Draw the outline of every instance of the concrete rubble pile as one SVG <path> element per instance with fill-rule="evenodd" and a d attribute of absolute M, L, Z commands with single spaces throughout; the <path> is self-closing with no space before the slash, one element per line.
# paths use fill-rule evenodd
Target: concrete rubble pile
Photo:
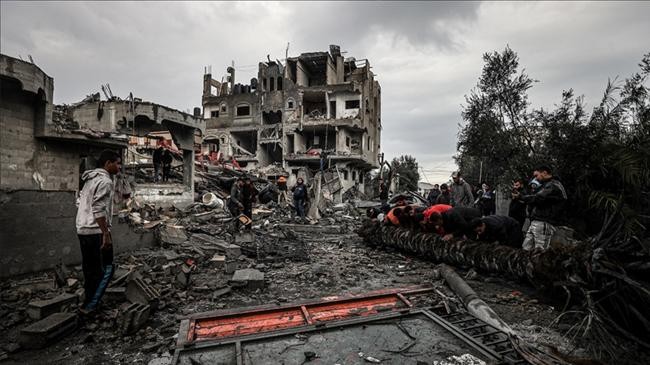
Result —
<path fill-rule="evenodd" d="M 115 350 L 115 356 L 127 356 L 120 349 L 140 341 L 141 356 L 157 351 L 161 353 L 173 348 L 179 317 L 195 312 L 225 308 L 224 298 L 229 298 L 241 305 L 258 301 L 269 281 L 282 285 L 281 276 L 308 278 L 305 282 L 315 294 L 331 284 L 324 264 L 311 267 L 310 246 L 316 244 L 310 233 L 317 233 L 319 241 L 343 247 L 346 237 L 354 237 L 354 230 L 360 223 L 360 212 L 347 203 L 338 205 L 323 212 L 320 220 L 311 219 L 296 225 L 290 206 L 282 207 L 273 201 L 254 207 L 252 230 L 235 229 L 234 219 L 225 206 L 227 185 L 238 173 L 210 173 L 212 180 L 204 185 L 214 195 L 181 210 L 175 207 L 162 208 L 129 200 L 116 216 L 120 222 L 130 224 L 135 231 L 154 231 L 159 247 L 141 249 L 118 255 L 115 259 L 116 268 L 111 282 L 105 294 L 100 312 L 95 318 L 77 318 L 76 311 L 83 295 L 83 277 L 81 265 L 69 267 L 60 265 L 54 270 L 27 278 L 6 280 L 1 285 L 0 328 L 12 334 L 2 341 L 0 359 L 10 357 L 21 349 L 39 349 L 50 345 L 73 333 L 83 332 L 82 342 L 71 347 L 65 356 L 74 356 L 92 343 L 109 341 Z M 280 302 L 301 298 L 304 294 L 303 289 L 288 285 L 280 290 L 282 296 L 272 295 L 265 300 Z M 255 179 L 255 184 L 263 191 L 268 183 L 261 179 Z M 353 284 L 358 278 L 352 274 L 344 283 Z"/>

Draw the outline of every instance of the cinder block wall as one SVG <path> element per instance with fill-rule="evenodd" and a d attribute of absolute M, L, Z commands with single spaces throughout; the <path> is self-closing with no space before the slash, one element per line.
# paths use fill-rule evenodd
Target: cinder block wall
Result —
<path fill-rule="evenodd" d="M 24 92 L 6 92 L 0 99 L 0 189 L 74 190 L 78 189 L 79 153 L 75 145 L 63 146 L 34 139 L 34 122 L 37 103 L 45 103 L 39 100 L 32 94 Z"/>
<path fill-rule="evenodd" d="M 62 142 L 49 142 L 34 138 L 34 120 L 42 102 L 33 94 L 23 91 L 2 93 L 0 100 L 0 277 L 4 277 L 50 269 L 60 262 L 67 264 L 79 264 L 81 260 L 78 239 L 76 235 L 75 220 L 76 213 L 75 194 L 78 189 L 80 156 L 84 152 L 88 152 L 90 147 Z M 151 232 L 135 233 L 125 224 L 119 224 L 115 218 L 113 232 L 116 253 L 154 245 L 155 240 Z"/>

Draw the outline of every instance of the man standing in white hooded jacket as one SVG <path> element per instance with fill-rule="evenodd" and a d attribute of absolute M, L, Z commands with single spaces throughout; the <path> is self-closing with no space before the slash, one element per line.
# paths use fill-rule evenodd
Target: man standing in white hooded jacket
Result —
<path fill-rule="evenodd" d="M 98 168 L 84 172 L 82 178 L 84 185 L 80 193 L 78 210 L 76 217 L 76 228 L 80 243 L 82 258 L 82 267 L 84 278 L 85 299 L 80 309 L 81 314 L 89 314 L 96 310 L 113 274 L 113 257 L 112 238 L 110 233 L 114 187 L 112 177 L 120 171 L 121 159 L 118 153 L 105 149 L 100 155 L 98 162 Z"/>

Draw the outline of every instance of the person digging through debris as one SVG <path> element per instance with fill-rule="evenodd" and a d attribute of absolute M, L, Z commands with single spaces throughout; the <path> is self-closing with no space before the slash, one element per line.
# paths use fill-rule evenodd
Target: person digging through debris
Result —
<path fill-rule="evenodd" d="M 98 168 L 83 172 L 82 179 L 84 184 L 79 197 L 76 219 L 76 228 L 79 240 L 82 259 L 82 268 L 84 279 L 84 301 L 78 311 L 85 315 L 95 312 L 113 274 L 113 252 L 112 239 L 110 230 L 111 224 L 114 187 L 112 177 L 120 171 L 121 165 L 121 158 L 118 153 L 108 150 L 103 150 L 100 155 L 98 162 Z"/>
<path fill-rule="evenodd" d="M 243 195 L 242 188 L 244 184 L 244 181 L 240 176 L 233 184 L 231 188 L 230 196 L 228 200 L 228 208 L 233 217 L 238 217 L 242 212 L 244 208 L 243 202 Z M 235 228 L 238 229 L 240 221 L 236 219 Z"/>
<path fill-rule="evenodd" d="M 518 221 L 513 218 L 506 216 L 492 215 L 472 220 L 471 225 L 479 240 L 492 243 L 496 241 L 500 244 L 509 246 L 515 248 L 521 247 L 523 239 L 523 233 Z"/>
<path fill-rule="evenodd" d="M 382 206 L 387 204 L 388 199 L 389 195 L 387 186 L 386 185 L 383 180 L 380 177 L 379 182 L 379 196 Z"/>
<path fill-rule="evenodd" d="M 251 221 L 244 227 L 248 230 L 250 230 L 252 226 L 252 209 L 253 203 L 257 200 L 258 191 L 252 183 L 251 178 L 247 175 L 244 179 L 244 184 L 242 188 L 242 192 L 243 198 L 242 197 L 243 210 L 243 214 L 247 216 Z"/>
<path fill-rule="evenodd" d="M 159 182 L 161 178 L 162 170 L 162 162 L 164 147 L 160 146 L 153 152 L 152 161 L 154 169 L 154 182 Z"/>
<path fill-rule="evenodd" d="M 534 194 L 528 195 L 513 194 L 513 198 L 518 199 L 533 207 L 530 216 L 531 223 L 526 234 L 522 247 L 525 250 L 541 249 L 545 250 L 549 248 L 551 239 L 553 235 L 557 230 L 556 226 L 562 222 L 563 210 L 565 203 L 568 198 L 563 185 L 557 178 L 553 176 L 550 167 L 543 165 L 536 168 L 533 173 L 536 180 L 542 184 L 540 190 Z"/>
<path fill-rule="evenodd" d="M 429 218 L 431 223 L 435 228 L 438 233 L 442 235 L 443 240 L 449 240 L 453 237 L 459 238 L 466 237 L 472 237 L 474 233 L 470 225 L 473 219 L 482 217 L 480 210 L 468 207 L 455 207 L 441 213 L 433 212 Z"/>
<path fill-rule="evenodd" d="M 294 205 L 296 212 L 296 214 L 301 220 L 305 218 L 305 206 L 308 201 L 308 195 L 307 188 L 302 178 L 298 178 L 296 185 L 292 187 Z"/>

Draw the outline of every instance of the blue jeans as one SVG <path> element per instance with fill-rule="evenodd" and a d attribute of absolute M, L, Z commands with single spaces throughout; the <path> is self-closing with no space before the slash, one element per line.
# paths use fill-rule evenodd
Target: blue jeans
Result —
<path fill-rule="evenodd" d="M 294 208 L 295 206 L 297 216 L 304 218 L 305 216 L 305 200 L 303 199 L 294 199 Z"/>

